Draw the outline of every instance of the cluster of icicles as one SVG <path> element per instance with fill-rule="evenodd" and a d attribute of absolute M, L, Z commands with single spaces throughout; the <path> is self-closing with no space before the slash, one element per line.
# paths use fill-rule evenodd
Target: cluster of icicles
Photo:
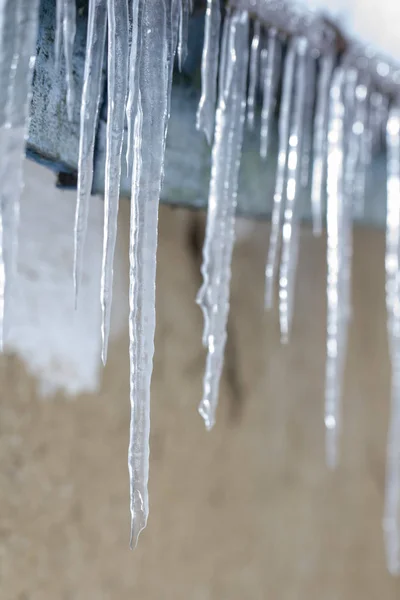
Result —
<path fill-rule="evenodd" d="M 387 209 L 386 294 L 392 370 L 392 411 L 388 447 L 387 482 L 384 524 L 389 569 L 393 574 L 400 571 L 400 281 L 399 273 L 400 231 L 400 104 L 374 85 L 370 72 L 359 68 L 350 53 L 338 57 L 333 40 L 314 43 L 312 35 L 292 35 L 286 39 L 276 28 L 251 20 L 246 10 L 229 10 L 222 24 L 219 0 L 208 0 L 202 66 L 202 93 L 196 121 L 212 146 L 212 165 L 202 271 L 204 282 L 197 298 L 205 317 L 203 341 L 207 351 L 203 398 L 199 409 L 208 429 L 214 425 L 225 348 L 229 303 L 230 269 L 234 240 L 236 203 L 244 127 L 255 128 L 257 97 L 261 94 L 260 155 L 268 159 L 271 126 L 277 97 L 280 93 L 278 156 L 270 240 L 266 266 L 266 308 L 272 308 L 275 282 L 279 287 L 279 318 L 283 342 L 290 338 L 299 237 L 299 190 L 307 186 L 310 190 L 314 234 L 321 235 L 326 201 L 327 251 L 327 344 L 325 412 L 327 464 L 337 464 L 341 390 L 351 306 L 352 218 L 363 210 L 366 171 L 376 148 L 386 139 L 387 163 Z M 135 545 L 148 517 L 148 489 L 150 405 L 150 386 L 154 350 L 157 225 L 175 53 L 181 65 L 184 61 L 191 0 L 89 0 L 86 58 L 81 108 L 78 189 L 75 229 L 74 284 L 78 296 L 92 182 L 96 121 L 98 116 L 105 45 L 108 39 L 108 101 L 104 216 L 104 238 L 101 287 L 103 363 L 107 357 L 121 166 L 125 157 L 132 174 L 131 192 L 129 321 L 131 422 L 128 465 L 130 478 L 131 544 Z M 22 183 L 22 165 L 29 112 L 30 86 L 34 64 L 39 0 L 0 0 L 0 132 L 1 152 L 0 275 L 0 341 L 2 345 L 6 304 L 16 259 L 19 196 Z M 76 12 L 75 0 L 57 0 L 55 59 L 58 65 L 63 47 L 67 82 L 67 113 L 71 117 L 75 99 L 72 65 Z M 127 156 L 121 157 L 125 120 L 127 124 Z"/>

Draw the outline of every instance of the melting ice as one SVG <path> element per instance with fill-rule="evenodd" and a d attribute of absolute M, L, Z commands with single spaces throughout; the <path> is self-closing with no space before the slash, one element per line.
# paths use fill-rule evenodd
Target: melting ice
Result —
<path fill-rule="evenodd" d="M 277 166 L 266 274 L 265 307 L 273 306 L 275 286 L 279 285 L 279 320 L 283 341 L 289 338 L 294 309 L 294 294 L 303 190 L 310 202 L 314 234 L 321 234 L 326 201 L 327 253 L 327 347 L 325 389 L 326 460 L 332 467 L 338 462 L 341 392 L 351 308 L 352 217 L 362 214 L 367 167 L 384 140 L 382 132 L 386 131 L 387 166 L 386 299 L 392 373 L 392 415 L 389 429 L 384 527 L 388 566 L 391 572 L 400 573 L 400 310 L 399 306 L 400 198 L 400 106 L 392 100 L 398 82 L 391 74 L 391 64 L 354 44 L 340 58 L 335 45 L 336 33 L 314 13 L 311 20 L 291 20 L 290 12 L 270 11 L 269 0 L 255 0 L 251 5 L 260 18 L 251 23 L 242 0 L 235 0 L 222 23 L 219 0 L 207 0 L 204 45 L 201 70 L 202 90 L 196 123 L 213 148 L 202 272 L 204 281 L 198 297 L 205 319 L 203 342 L 207 350 L 203 397 L 199 409 L 209 429 L 215 421 L 226 337 L 236 204 L 246 109 L 249 128 L 260 132 L 260 156 L 269 161 L 272 118 L 279 98 Z M 94 145 L 102 88 L 105 46 L 108 31 L 107 72 L 108 97 L 103 264 L 100 295 L 102 308 L 103 362 L 106 358 L 112 295 L 113 265 L 125 120 L 127 124 L 127 166 L 132 175 L 130 242 L 129 336 L 131 421 L 128 465 L 130 481 L 131 541 L 134 546 L 148 518 L 150 391 L 154 349 L 157 226 L 175 52 L 181 68 L 185 60 L 191 0 L 89 0 L 86 58 L 80 116 L 79 171 L 75 226 L 74 285 L 78 297 L 93 175 Z M 0 197 L 0 347 L 3 340 L 7 303 L 16 257 L 20 189 L 22 185 L 22 165 L 37 34 L 39 0 L 1 0 L 0 5 L 0 178 L 3 182 Z M 65 63 L 68 116 L 71 120 L 75 101 L 73 70 L 76 9 L 75 0 L 56 0 L 55 61 L 59 68 L 62 49 Z M 262 96 L 261 116 L 257 109 L 258 95 Z"/>

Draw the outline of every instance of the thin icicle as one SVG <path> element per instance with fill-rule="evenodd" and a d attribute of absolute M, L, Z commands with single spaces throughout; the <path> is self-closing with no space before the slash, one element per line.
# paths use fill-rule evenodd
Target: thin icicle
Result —
<path fill-rule="evenodd" d="M 387 145 L 387 214 L 385 268 L 386 272 L 386 301 L 388 332 L 392 372 L 392 379 L 391 412 L 387 448 L 386 484 L 384 517 L 383 521 L 388 570 L 394 575 L 400 575 L 400 300 L 399 254 L 400 248 L 400 106 L 395 105 L 390 110 L 386 131 Z"/>
<path fill-rule="evenodd" d="M 357 86 L 355 92 L 355 102 L 354 119 L 352 127 L 352 136 L 354 140 L 355 150 L 355 160 L 352 185 L 352 191 L 354 195 L 354 200 L 353 202 L 355 215 L 361 217 L 364 211 L 364 191 L 362 183 L 365 178 L 365 172 L 366 166 L 364 157 L 365 145 L 368 144 L 367 122 L 368 114 L 368 87 L 366 81 L 361 81 Z"/>
<path fill-rule="evenodd" d="M 128 28 L 128 7 L 127 0 L 108 0 L 107 4 L 108 24 L 108 85 L 107 136 L 105 175 L 104 224 L 103 254 L 100 297 L 102 310 L 102 362 L 106 363 L 111 314 L 113 274 L 113 264 L 117 230 L 117 225 L 121 171 L 121 160 L 127 92 L 128 59 L 129 53 Z"/>
<path fill-rule="evenodd" d="M 73 117 L 73 112 L 75 101 L 75 87 L 73 77 L 73 51 L 76 32 L 76 0 L 64 0 L 63 9 L 63 32 L 64 50 L 66 69 L 67 95 L 67 111 L 68 119 L 71 121 Z"/>
<path fill-rule="evenodd" d="M 0 296 L 1 300 L 0 329 L 0 347 L 2 347 L 5 321 L 6 302 L 16 269 L 19 216 L 19 202 L 23 184 L 23 163 L 30 102 L 30 90 L 33 70 L 35 62 L 38 21 L 39 0 L 19 0 L 6 3 L 3 26 L 9 28 L 4 34 L 2 42 L 11 46 L 4 48 L 4 62 L 1 67 L 1 83 L 6 86 L 1 90 L 5 101 L 5 113 L 3 104 L 0 128 L 0 147 L 1 151 L 0 168 L 0 179 L 2 183 L 0 194 L 1 224 L 2 230 L 2 255 L 0 259 Z"/>
<path fill-rule="evenodd" d="M 325 155 L 328 117 L 329 89 L 334 62 L 334 55 L 330 53 L 321 57 L 320 62 L 320 71 L 318 79 L 314 126 L 313 149 L 313 167 L 311 189 L 311 199 L 313 231 L 314 235 L 320 236 L 322 232 L 322 201 L 326 162 Z"/>
<path fill-rule="evenodd" d="M 247 104 L 247 122 L 250 130 L 254 129 L 255 99 L 257 84 L 259 69 L 260 41 L 261 26 L 259 21 L 257 19 L 254 24 L 253 39 L 252 37 L 249 71 L 249 80 Z"/>
<path fill-rule="evenodd" d="M 190 4 L 188 0 L 180 0 L 179 7 L 180 7 L 179 30 L 178 45 L 177 49 L 179 69 L 181 71 L 187 56 L 187 46 L 189 23 L 190 10 L 191 10 Z"/>
<path fill-rule="evenodd" d="M 238 11 L 229 20 L 229 37 L 226 57 L 221 56 L 221 63 L 225 65 L 227 71 L 221 71 L 225 86 L 219 99 L 212 157 L 212 171 L 209 195 L 209 209 L 207 221 L 207 233 L 203 257 L 202 271 L 204 282 L 200 295 L 201 299 L 201 307 L 205 316 L 206 339 L 208 352 L 204 380 L 203 398 L 198 409 L 208 429 L 214 425 L 226 339 L 226 331 L 229 308 L 229 294 L 232 256 L 234 241 L 235 217 L 238 181 L 246 106 L 246 80 L 248 64 L 248 42 L 249 24 L 247 12 Z"/>
<path fill-rule="evenodd" d="M 303 140 L 302 142 L 301 165 L 301 171 L 300 180 L 302 188 L 307 188 L 309 182 L 311 158 L 312 157 L 313 123 L 315 93 L 316 73 L 317 63 L 313 50 L 309 50 L 307 57 L 306 82 L 306 95 L 304 113 Z"/>
<path fill-rule="evenodd" d="M 54 47 L 55 63 L 55 70 L 58 74 L 60 70 L 61 53 L 63 42 L 63 18 L 64 0 L 56 0 L 56 14 L 55 37 Z"/>
<path fill-rule="evenodd" d="M 284 198 L 289 137 L 289 130 L 292 100 L 292 93 L 296 55 L 297 39 L 292 39 L 289 44 L 285 60 L 282 89 L 282 94 L 278 126 L 279 132 L 279 138 L 278 161 L 274 195 L 270 237 L 265 274 L 266 278 L 265 301 L 265 307 L 270 310 L 273 305 L 273 297 L 274 283 L 276 274 L 279 245 L 279 238 L 281 226 L 281 219 L 282 205 Z"/>
<path fill-rule="evenodd" d="M 334 73 L 330 91 L 330 109 L 328 129 L 327 166 L 327 346 L 325 392 L 326 457 L 328 465 L 332 467 L 336 466 L 338 454 L 338 439 L 340 428 L 340 401 L 345 350 L 343 343 L 343 330 L 344 320 L 347 316 L 342 307 L 343 295 L 343 287 L 341 279 L 342 260 L 345 240 L 343 234 L 344 184 L 343 180 L 344 166 L 344 120 L 345 114 L 343 92 L 344 71 L 340 66 Z"/>
<path fill-rule="evenodd" d="M 298 239 L 299 235 L 298 214 L 298 195 L 301 182 L 301 170 L 302 140 L 303 134 L 308 62 L 307 57 L 308 44 L 306 38 L 299 38 L 297 42 L 296 54 L 298 62 L 296 72 L 296 81 L 294 97 L 294 104 L 290 127 L 286 193 L 286 203 L 284 211 L 284 219 L 282 237 L 282 253 L 279 283 L 279 309 L 281 340 L 286 343 L 289 338 L 293 316 L 295 280 L 298 258 Z"/>
<path fill-rule="evenodd" d="M 127 171 L 130 172 L 133 157 L 132 154 L 132 150 L 134 139 L 135 102 L 135 99 L 137 95 L 137 79 L 138 75 L 137 71 L 138 39 L 138 29 L 139 25 L 138 20 L 139 0 L 132 0 L 131 11 L 132 26 L 131 35 L 131 45 L 129 63 L 129 71 L 128 96 L 126 108 L 127 130 L 127 146 L 126 157 Z"/>
<path fill-rule="evenodd" d="M 138 248 L 140 228 L 138 219 L 140 214 L 139 203 L 139 193 L 140 174 L 142 169 L 141 155 L 143 117 L 140 94 L 140 90 L 137 95 L 137 107 L 134 124 L 133 139 L 133 157 L 131 203 L 130 236 L 129 258 L 130 262 L 129 291 L 129 335 L 130 373 L 130 399 L 131 411 L 128 462 L 130 485 L 131 535 L 130 543 L 131 547 L 136 543 L 139 534 L 134 526 L 138 517 L 137 505 L 139 501 L 139 510 L 145 512 L 140 528 L 144 528 L 147 521 L 147 511 L 148 447 L 137 446 L 136 439 L 143 436 L 148 440 L 149 430 L 148 416 L 139 412 L 145 407 L 137 402 L 138 369 L 140 365 L 140 337 L 138 307 L 138 293 L 137 286 L 140 280 L 140 269 Z M 139 481 L 143 488 L 138 487 Z M 142 471 L 144 465 L 144 474 Z"/>
<path fill-rule="evenodd" d="M 76 305 L 78 296 L 82 270 L 84 247 L 85 242 L 93 177 L 93 161 L 96 131 L 102 88 L 102 71 L 104 56 L 107 22 L 107 9 L 106 0 L 90 0 L 89 5 L 88 24 L 83 87 L 80 114 L 80 135 L 78 165 L 78 186 L 74 233 L 74 260 L 73 275 Z"/>
<path fill-rule="evenodd" d="M 131 402 L 134 410 L 129 459 L 131 494 L 131 545 L 135 546 L 141 531 L 146 525 L 148 514 L 148 489 L 150 410 L 150 385 L 153 365 L 155 320 L 155 289 L 158 212 L 163 170 L 166 123 L 168 110 L 169 70 L 165 68 L 169 58 L 170 46 L 167 36 L 168 2 L 148 1 L 142 2 L 139 33 L 140 54 L 138 80 L 142 112 L 136 117 L 135 150 L 135 165 L 132 184 L 134 203 L 134 221 L 132 225 L 133 245 L 131 249 L 131 264 L 136 265 L 135 285 L 131 289 L 130 305 L 135 309 L 134 326 L 135 347 L 131 360 L 131 377 L 134 385 L 131 391 Z M 140 121 L 142 113 L 142 135 L 140 137 Z M 138 197 L 136 185 L 140 191 Z"/>
<path fill-rule="evenodd" d="M 277 37 L 277 30 L 271 27 L 268 32 L 268 40 L 267 49 L 264 49 L 261 55 L 263 64 L 261 68 L 264 74 L 263 89 L 263 100 L 261 116 L 260 143 L 260 156 L 264 159 L 266 159 L 268 151 L 270 127 L 272 115 L 275 107 L 278 76 L 280 65 L 281 50 L 280 43 Z"/>
<path fill-rule="evenodd" d="M 196 301 L 203 313 L 204 318 L 203 339 L 203 344 L 207 349 L 211 322 L 212 307 L 215 303 L 212 285 L 213 269 L 217 268 L 214 262 L 215 257 L 213 245 L 214 239 L 218 238 L 217 228 L 225 225 L 219 216 L 217 200 L 222 196 L 224 192 L 222 179 L 216 171 L 217 167 L 221 170 L 222 164 L 218 157 L 227 156 L 227 137 L 221 138 L 222 133 L 226 127 L 226 112 L 227 108 L 226 99 L 230 91 L 231 79 L 228 64 L 232 51 L 231 18 L 229 14 L 224 20 L 221 46 L 218 85 L 218 105 L 216 113 L 214 140 L 212 154 L 210 188 L 209 192 L 205 238 L 203 246 L 203 259 L 201 269 L 203 283 L 197 295 Z M 221 252 L 218 252 L 218 257 L 221 258 Z"/>
<path fill-rule="evenodd" d="M 207 0 L 207 5 L 205 25 L 205 36 L 203 50 L 201 70 L 202 86 L 202 92 L 197 114 L 197 129 L 204 131 L 208 143 L 211 144 L 214 125 L 214 120 L 216 100 L 217 78 L 219 50 L 219 42 L 221 22 L 220 5 L 218 0 Z"/>

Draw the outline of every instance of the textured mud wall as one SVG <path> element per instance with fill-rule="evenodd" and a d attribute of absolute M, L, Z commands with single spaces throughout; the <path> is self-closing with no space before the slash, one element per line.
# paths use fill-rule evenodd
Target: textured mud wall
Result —
<path fill-rule="evenodd" d="M 293 341 L 287 348 L 279 346 L 276 317 L 264 317 L 262 307 L 266 230 L 262 224 L 253 232 L 251 241 L 240 242 L 235 258 L 230 338 L 217 427 L 207 435 L 196 412 L 204 364 L 201 336 L 202 318 L 194 300 L 200 281 L 198 268 L 199 214 L 161 209 L 155 368 L 153 382 L 150 489 L 151 514 L 137 551 L 128 550 L 129 525 L 127 459 L 128 429 L 128 328 L 112 344 L 100 393 L 68 400 L 60 394 L 52 400 L 39 398 L 36 383 L 17 356 L 7 356 L 0 359 L 0 599 L 5 600 L 152 600 L 262 600 L 266 598 L 342 600 L 398 599 L 400 586 L 386 574 L 381 529 L 389 379 L 384 307 L 383 236 L 377 232 L 357 231 L 355 244 L 354 309 L 346 382 L 342 463 L 336 474 L 329 473 L 324 466 L 323 435 L 323 385 L 325 329 L 324 243 L 313 240 L 306 229 L 303 234 Z M 123 245 L 127 247 L 128 205 L 122 202 L 120 224 Z"/>

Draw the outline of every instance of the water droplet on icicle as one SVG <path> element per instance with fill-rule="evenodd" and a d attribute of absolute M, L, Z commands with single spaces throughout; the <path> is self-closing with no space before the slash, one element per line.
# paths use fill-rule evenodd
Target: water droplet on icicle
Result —
<path fill-rule="evenodd" d="M 294 101 L 289 134 L 289 148 L 287 160 L 286 201 L 284 209 L 284 216 L 282 236 L 282 252 L 279 282 L 279 312 L 281 337 L 283 342 L 288 342 L 293 317 L 295 280 L 298 258 L 299 230 L 298 197 L 301 180 L 301 163 L 307 76 L 308 58 L 307 54 L 308 44 L 306 38 L 299 38 L 296 42 L 297 65 L 295 79 Z"/>
<path fill-rule="evenodd" d="M 282 207 L 284 196 L 289 138 L 289 128 L 291 111 L 297 40 L 293 38 L 289 43 L 285 59 L 283 76 L 282 93 L 278 125 L 279 138 L 278 161 L 272 212 L 270 239 L 265 272 L 266 277 L 265 300 L 265 305 L 266 309 L 271 309 L 273 305 L 273 298 L 274 284 L 276 276 L 279 246 L 279 237 L 281 229 Z"/>
<path fill-rule="evenodd" d="M 76 305 L 78 296 L 82 270 L 84 248 L 86 235 L 93 178 L 93 162 L 96 132 L 100 102 L 102 93 L 102 74 L 107 24 L 107 9 L 106 0 L 90 0 L 89 5 L 86 52 L 84 75 L 80 114 L 80 133 L 78 167 L 78 180 L 77 203 L 75 217 L 74 240 L 74 260 L 73 275 Z"/>
<path fill-rule="evenodd" d="M 201 70 L 202 84 L 202 92 L 197 113 L 197 129 L 204 131 L 208 143 L 211 144 L 214 127 L 214 122 L 216 99 L 217 80 L 219 49 L 220 26 L 221 20 L 219 0 L 207 0 L 207 5 L 205 25 L 205 34 L 203 50 Z"/>
<path fill-rule="evenodd" d="M 387 445 L 386 483 L 384 517 L 383 522 L 388 569 L 394 575 L 400 575 L 400 299 L 399 255 L 400 245 L 400 105 L 394 105 L 390 110 L 386 128 L 387 148 L 387 211 L 385 264 L 386 276 L 386 296 L 387 324 L 392 372 L 391 401 L 391 411 Z"/>
<path fill-rule="evenodd" d="M 204 379 L 203 397 L 199 409 L 208 430 L 214 425 L 224 357 L 228 316 L 232 252 L 233 252 L 238 180 L 242 145 L 246 103 L 246 80 L 248 64 L 248 43 L 249 25 L 247 12 L 238 11 L 225 21 L 225 33 L 228 42 L 222 46 L 220 74 L 223 80 L 218 103 L 212 158 L 212 169 L 209 194 L 206 237 L 203 253 L 202 273 L 204 281 L 198 297 L 198 301 L 203 311 L 205 319 L 205 332 L 204 339 L 208 351 Z"/>
<path fill-rule="evenodd" d="M 113 275 L 113 263 L 117 232 L 117 225 L 121 171 L 121 158 L 123 138 L 127 92 L 127 83 L 129 47 L 128 28 L 128 7 L 127 0 L 107 0 L 108 28 L 108 95 L 106 145 L 104 216 L 104 232 L 100 298 L 102 310 L 102 362 L 106 363 L 111 314 Z"/>

